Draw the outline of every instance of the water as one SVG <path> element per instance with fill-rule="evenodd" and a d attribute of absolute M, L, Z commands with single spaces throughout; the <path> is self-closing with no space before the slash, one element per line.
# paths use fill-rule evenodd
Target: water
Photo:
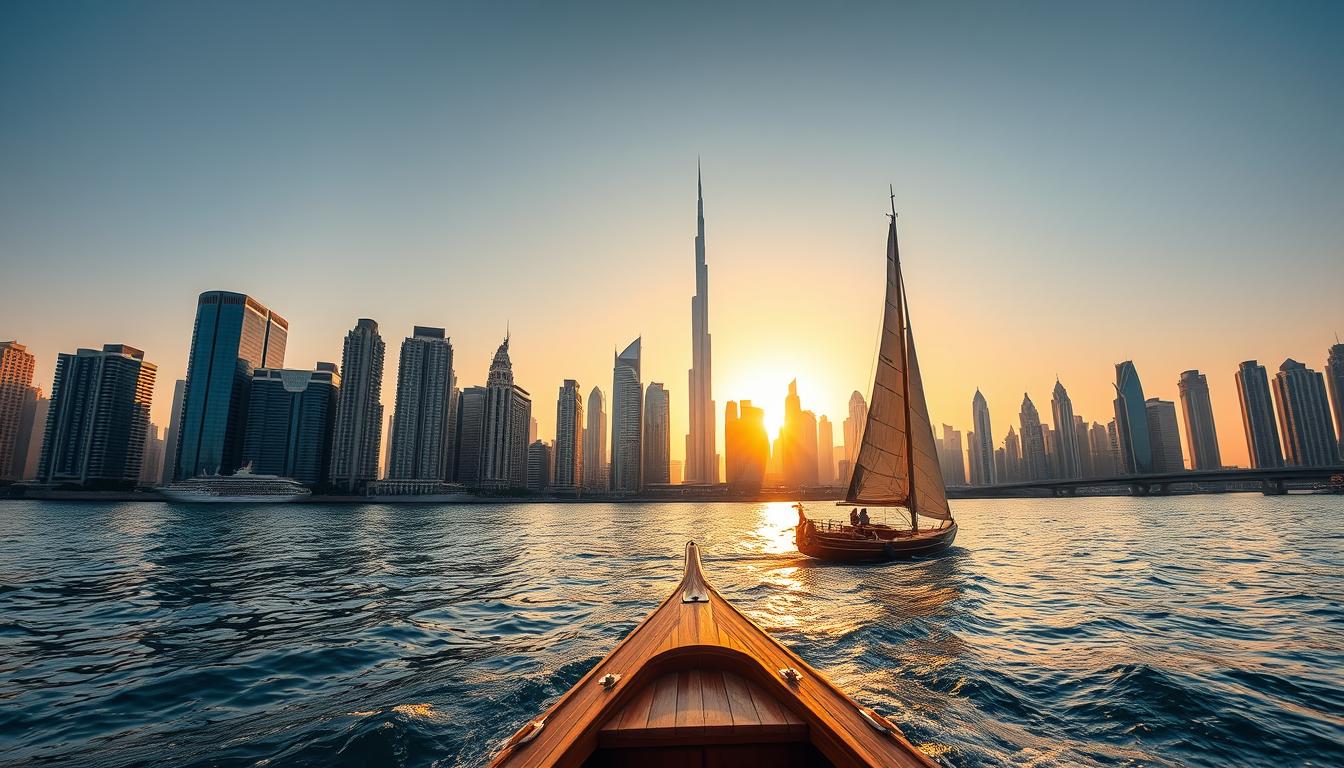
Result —
<path fill-rule="evenodd" d="M 672 589 L 686 539 L 699 540 L 712 582 L 751 617 L 860 700 L 897 721 L 912 740 L 949 765 L 1344 766 L 1344 498 L 1241 495 L 1153 499 L 1062 499 L 954 502 L 962 530 L 949 556 L 910 564 L 842 568 L 809 561 L 793 552 L 788 504 L 242 507 L 0 501 L 0 764 L 251 766 L 482 765 L 501 740 L 572 685 Z"/>

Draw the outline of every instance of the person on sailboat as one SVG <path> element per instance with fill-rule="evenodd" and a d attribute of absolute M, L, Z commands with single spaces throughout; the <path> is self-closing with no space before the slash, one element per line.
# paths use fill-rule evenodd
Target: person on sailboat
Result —
<path fill-rule="evenodd" d="M 856 527 L 859 523 L 859 519 L 858 508 L 852 508 L 850 515 L 850 523 L 851 527 Z"/>
<path fill-rule="evenodd" d="M 870 517 L 867 508 L 863 508 L 859 513 L 858 520 L 859 526 L 870 526 Z"/>

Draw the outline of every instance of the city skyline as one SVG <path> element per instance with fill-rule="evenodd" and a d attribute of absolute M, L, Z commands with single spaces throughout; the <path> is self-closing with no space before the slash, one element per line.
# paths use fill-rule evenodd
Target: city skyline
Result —
<path fill-rule="evenodd" d="M 545 9 L 520 25 L 457 24 L 447 9 L 398 9 L 395 25 L 334 11 L 315 39 L 294 33 L 308 18 L 296 9 L 179 11 L 151 4 L 129 11 L 91 9 L 79 22 L 49 7 L 6 11 L 2 49 L 28 65 L 0 84 L 14 108 L 0 139 L 8 179 L 0 212 L 0 251 L 6 277 L 25 287 L 0 307 L 0 337 L 16 339 L 36 355 L 35 385 L 49 390 L 57 354 L 114 340 L 142 348 L 160 366 L 152 421 L 167 427 L 171 382 L 185 376 L 194 295 L 219 288 L 252 295 L 294 323 L 284 365 L 303 369 L 340 356 L 341 330 L 368 316 L 394 341 L 428 319 L 453 335 L 460 382 L 481 384 L 500 329 L 512 324 L 519 382 L 547 394 L 562 381 L 609 382 L 606 348 L 642 336 L 645 380 L 683 382 L 692 360 L 685 307 L 696 289 L 687 227 L 695 215 L 692 163 L 701 155 L 712 194 L 714 398 L 760 402 L 775 433 L 788 380 L 817 413 L 840 422 L 851 390 L 866 391 L 881 295 L 875 227 L 887 181 L 895 183 L 930 412 L 966 430 L 965 397 L 978 386 L 1006 424 L 1009 404 L 1028 391 L 1043 405 L 1056 375 L 1068 382 L 1075 412 L 1104 424 L 1111 407 L 1103 373 L 1118 360 L 1134 359 L 1149 395 L 1176 402 L 1179 371 L 1205 371 L 1224 464 L 1248 465 L 1232 372 L 1241 360 L 1302 360 L 1321 370 L 1320 350 L 1338 328 L 1331 288 L 1344 280 L 1344 220 L 1333 184 L 1344 150 L 1327 126 L 1338 124 L 1336 9 L 1302 10 L 1292 26 L 1268 8 L 1218 6 L 1219 35 L 1208 35 L 1207 7 L 1162 8 L 1141 22 L 1094 8 L 1049 13 L 1057 35 L 1021 55 L 1044 9 L 987 9 L 975 34 L 957 34 L 961 20 L 948 9 L 887 8 L 841 19 L 807 9 L 764 20 L 742 11 L 617 10 L 608 20 L 637 32 L 603 37 Z M 490 53 L 506 33 L 554 64 L 554 81 Z M 690 409 L 672 407 L 672 460 L 683 459 Z M 218 69 L 218 55 L 244 46 L 252 54 L 232 72 Z M 154 302 L 121 305 L 151 277 Z M 391 415 L 395 371 L 388 370 L 380 400 Z M 542 434 L 555 434 L 550 407 L 536 409 Z M 1045 288 L 1055 298 L 1039 307 L 1020 300 Z M 749 53 L 728 31 L 755 29 Z M 1075 55 L 1104 28 L 1110 44 Z M 600 65 L 612 55 L 630 63 L 619 72 Z M 564 45 L 551 33 L 557 24 L 574 33 Z M 171 74 L 147 63 L 174 60 Z M 1308 116 L 1284 127 L 1279 114 Z"/>

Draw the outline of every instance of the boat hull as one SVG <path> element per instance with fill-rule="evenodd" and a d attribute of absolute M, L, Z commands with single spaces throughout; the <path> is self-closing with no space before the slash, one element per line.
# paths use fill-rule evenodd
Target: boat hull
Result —
<path fill-rule="evenodd" d="M 864 562 L 883 562 L 935 555 L 947 549 L 954 542 L 957 531 L 957 524 L 954 520 L 948 527 L 921 531 L 913 536 L 898 536 L 891 538 L 860 538 L 849 532 L 829 533 L 818 531 L 811 522 L 802 523 L 796 528 L 795 539 L 798 550 L 803 554 L 813 558 L 830 561 L 855 563 Z"/>
<path fill-rule="evenodd" d="M 286 494 L 213 496 L 208 494 L 180 493 L 171 491 L 161 490 L 160 494 L 167 499 L 178 502 L 189 503 L 219 503 L 242 504 L 285 503 L 301 501 L 309 497 L 311 493 L 298 493 Z"/>

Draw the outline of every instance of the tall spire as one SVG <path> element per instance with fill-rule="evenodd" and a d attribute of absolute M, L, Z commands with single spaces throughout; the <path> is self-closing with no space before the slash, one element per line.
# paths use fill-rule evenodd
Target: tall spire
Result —
<path fill-rule="evenodd" d="M 718 483 L 718 462 L 716 450 L 715 410 L 711 385 L 711 341 L 708 326 L 708 270 L 706 262 L 702 170 L 697 157 L 697 229 L 694 242 L 695 252 L 695 293 L 691 301 L 692 329 L 692 364 L 688 373 L 689 417 L 689 431 L 686 437 L 686 481 L 693 483 Z"/>

